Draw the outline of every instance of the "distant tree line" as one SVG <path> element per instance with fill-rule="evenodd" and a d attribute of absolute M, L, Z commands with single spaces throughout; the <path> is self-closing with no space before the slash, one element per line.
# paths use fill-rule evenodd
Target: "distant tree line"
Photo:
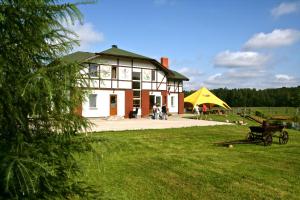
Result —
<path fill-rule="evenodd" d="M 210 90 L 211 92 L 224 101 L 231 107 L 300 107 L 300 86 L 296 87 L 292 87 L 288 88 L 285 87 L 273 89 L 261 89 L 263 90 L 245 88 L 239 89 L 232 89 L 222 88 Z M 190 90 L 192 91 L 184 91 L 186 97 L 196 91 Z"/>

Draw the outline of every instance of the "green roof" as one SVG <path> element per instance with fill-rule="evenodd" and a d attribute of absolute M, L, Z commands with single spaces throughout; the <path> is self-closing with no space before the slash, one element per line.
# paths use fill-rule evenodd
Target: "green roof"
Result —
<path fill-rule="evenodd" d="M 172 73 L 167 76 L 169 79 L 184 80 L 188 81 L 189 79 L 185 76 L 178 72 L 173 70 L 170 70 Z"/>
<path fill-rule="evenodd" d="M 95 56 L 95 54 L 94 53 L 86 52 L 77 51 L 77 52 L 72 53 L 63 57 L 62 58 L 63 61 L 68 62 L 82 62 L 89 58 L 93 56 Z"/>
<path fill-rule="evenodd" d="M 84 52 L 80 51 L 72 53 L 63 57 L 62 58 L 63 61 L 68 62 L 83 62 L 92 57 L 99 55 L 105 55 L 122 57 L 138 59 L 147 60 L 151 62 L 153 64 L 159 67 L 164 71 L 166 72 L 167 76 L 167 78 L 178 80 L 184 80 L 188 81 L 189 79 L 183 75 L 173 70 L 171 70 L 161 65 L 161 63 L 154 59 L 144 56 L 134 53 L 121 49 L 120 49 L 115 45 L 113 45 L 110 49 L 97 53 Z"/>
<path fill-rule="evenodd" d="M 147 57 L 134 53 L 121 49 L 120 49 L 115 45 L 113 45 L 112 48 L 109 49 L 95 54 L 102 55 L 106 55 L 117 56 L 131 58 L 144 59 L 148 60 L 152 60 L 152 58 Z"/>

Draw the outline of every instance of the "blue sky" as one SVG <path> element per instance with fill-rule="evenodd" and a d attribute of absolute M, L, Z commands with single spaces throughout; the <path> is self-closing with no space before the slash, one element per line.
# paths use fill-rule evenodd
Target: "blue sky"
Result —
<path fill-rule="evenodd" d="M 163 56 L 169 57 L 172 68 L 188 76 L 191 80 L 185 84 L 185 89 L 196 89 L 202 86 L 210 88 L 269 88 L 300 85 L 300 1 L 260 0 L 125 0 L 99 0 L 96 4 L 86 5 L 81 5 L 80 9 L 84 16 L 84 23 L 80 25 L 75 25 L 71 27 L 78 35 L 82 45 L 75 50 L 98 52 L 110 48 L 112 44 L 116 44 L 120 48 L 157 59 Z"/>

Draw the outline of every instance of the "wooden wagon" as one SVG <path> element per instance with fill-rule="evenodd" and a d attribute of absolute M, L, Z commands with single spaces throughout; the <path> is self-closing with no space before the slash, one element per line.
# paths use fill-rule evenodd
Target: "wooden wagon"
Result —
<path fill-rule="evenodd" d="M 279 139 L 279 144 L 285 144 L 287 143 L 289 138 L 288 133 L 288 132 L 283 130 L 284 128 L 284 126 L 280 125 L 268 125 L 268 124 L 264 122 L 262 126 L 250 126 L 250 131 L 247 135 L 247 139 L 250 141 L 261 141 L 263 142 L 265 146 L 267 146 L 271 145 L 273 141 L 273 137 L 278 137 Z"/>

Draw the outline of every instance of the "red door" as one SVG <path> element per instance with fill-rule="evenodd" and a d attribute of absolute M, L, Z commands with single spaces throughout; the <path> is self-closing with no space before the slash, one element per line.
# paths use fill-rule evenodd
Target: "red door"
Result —
<path fill-rule="evenodd" d="M 114 116 L 117 115 L 117 95 L 110 95 L 110 116 Z"/>

